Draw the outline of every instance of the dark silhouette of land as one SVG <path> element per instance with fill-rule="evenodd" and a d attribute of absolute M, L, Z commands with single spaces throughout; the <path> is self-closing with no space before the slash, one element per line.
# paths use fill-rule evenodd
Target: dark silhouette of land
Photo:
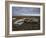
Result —
<path fill-rule="evenodd" d="M 38 16 L 14 16 L 11 18 L 15 18 L 17 19 L 12 19 L 12 29 L 13 31 L 17 31 L 28 30 L 40 30 L 40 17 Z M 20 19 L 24 19 L 22 18 L 29 18 L 29 19 L 25 19 L 23 24 L 21 25 L 17 25 L 13 23 Z M 37 19 L 39 20 L 35 22 L 35 21 L 32 20 L 38 20 Z M 30 20 L 31 17 L 33 19 Z M 34 19 L 34 18 L 35 18 L 36 19 Z"/>

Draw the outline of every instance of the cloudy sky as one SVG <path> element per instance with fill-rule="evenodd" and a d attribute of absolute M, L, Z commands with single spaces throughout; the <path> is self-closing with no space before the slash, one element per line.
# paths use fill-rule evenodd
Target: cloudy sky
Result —
<path fill-rule="evenodd" d="M 30 7 L 12 7 L 12 16 L 39 16 L 40 12 L 40 8 L 36 8 Z"/>

